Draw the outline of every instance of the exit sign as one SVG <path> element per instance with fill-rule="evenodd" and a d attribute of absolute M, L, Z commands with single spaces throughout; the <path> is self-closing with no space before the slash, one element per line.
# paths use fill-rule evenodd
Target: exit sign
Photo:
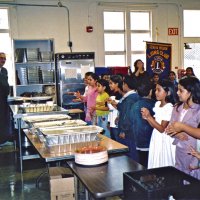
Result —
<path fill-rule="evenodd" d="M 168 35 L 178 35 L 178 28 L 168 28 Z"/>

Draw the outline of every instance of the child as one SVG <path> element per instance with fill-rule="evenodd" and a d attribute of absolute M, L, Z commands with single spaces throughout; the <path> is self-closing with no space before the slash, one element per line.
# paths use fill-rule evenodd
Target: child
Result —
<path fill-rule="evenodd" d="M 118 136 L 118 129 L 115 121 L 118 116 L 118 110 L 116 108 L 115 101 L 117 104 L 122 97 L 122 94 L 120 92 L 120 87 L 122 84 L 122 78 L 118 75 L 113 75 L 110 77 L 109 86 L 111 91 L 111 95 L 113 99 L 109 98 L 108 103 L 109 111 L 108 122 L 109 120 L 110 131 L 111 139 L 116 140 L 117 140 Z"/>
<path fill-rule="evenodd" d="M 90 125 L 93 124 L 93 117 L 95 113 L 91 111 L 91 107 L 94 106 L 95 106 L 96 102 L 96 98 L 98 94 L 96 85 L 97 81 L 99 78 L 95 73 L 91 73 L 88 77 L 87 79 L 88 85 L 89 85 L 88 90 L 86 94 L 86 96 L 83 96 L 79 93 L 81 92 L 76 92 L 76 98 L 78 98 L 82 101 L 87 103 L 86 115 L 85 120 L 89 126 Z"/>
<path fill-rule="evenodd" d="M 144 166 L 147 167 L 148 162 L 148 158 L 150 139 L 152 134 L 153 128 L 147 121 L 142 118 L 141 113 L 141 108 L 143 107 L 148 108 L 148 109 L 152 115 L 153 114 L 153 110 L 152 110 L 155 105 L 155 101 L 151 98 L 152 90 L 152 86 L 150 82 L 151 81 L 147 81 L 142 84 L 138 86 L 137 91 L 141 99 L 134 103 L 132 107 L 131 106 L 130 114 L 132 123 L 131 128 L 131 135 L 134 139 L 136 144 L 136 148 L 138 153 L 138 162 Z"/>
<path fill-rule="evenodd" d="M 97 121 L 97 125 L 103 128 L 104 130 L 104 135 L 110 138 L 110 133 L 107 127 L 108 119 L 109 110 L 106 102 L 109 97 L 109 86 L 108 81 L 104 80 L 105 79 L 101 79 L 97 81 L 97 88 L 98 94 L 96 98 L 96 105 L 91 107 L 91 111 L 93 112 L 96 111 Z"/>
<path fill-rule="evenodd" d="M 151 98 L 156 101 L 156 95 L 155 94 L 156 90 L 156 86 L 160 78 L 159 75 L 160 74 L 154 73 L 152 77 L 152 97 Z"/>
<path fill-rule="evenodd" d="M 174 93 L 173 89 L 174 89 L 173 85 L 170 81 L 166 80 L 159 80 L 157 85 L 156 86 L 156 95 L 157 101 L 153 110 L 155 113 L 154 117 L 152 116 L 151 115 L 148 109 L 144 108 L 141 109 L 142 117 L 148 121 L 149 123 L 154 129 L 151 137 L 149 151 L 148 168 L 153 168 L 167 166 L 174 166 L 175 164 L 175 147 L 176 146 L 172 145 L 173 139 L 167 135 L 163 134 L 170 120 L 172 111 L 173 109 L 173 105 L 175 102 Z"/>
<path fill-rule="evenodd" d="M 174 144 L 176 145 L 176 168 L 195 177 L 200 178 L 200 170 L 192 170 L 198 166 L 198 159 L 189 154 L 188 153 L 189 146 L 197 150 L 197 139 L 195 138 L 198 134 L 195 136 L 195 132 L 191 131 L 191 127 L 197 128 L 200 123 L 200 81 L 196 78 L 191 76 L 191 77 L 182 78 L 179 82 L 178 87 L 178 91 L 177 93 L 180 101 L 173 110 L 172 117 L 170 121 L 171 126 L 170 125 L 167 129 L 168 134 L 174 131 L 170 129 L 174 124 L 174 122 L 181 122 L 189 126 L 181 126 L 184 128 L 183 132 L 179 133 L 174 136 L 175 138 Z M 197 131 L 198 133 L 198 128 Z"/>
<path fill-rule="evenodd" d="M 125 94 L 123 96 L 120 100 L 118 104 L 117 103 L 117 108 L 119 112 L 118 124 L 119 134 L 118 142 L 119 142 L 129 147 L 129 151 L 127 154 L 128 156 L 137 161 L 138 159 L 135 143 L 131 136 L 131 126 L 132 122 L 130 118 L 130 110 L 132 105 L 140 99 L 140 96 L 137 94 L 136 89 L 136 79 L 126 75 L 123 81 L 123 90 Z"/>

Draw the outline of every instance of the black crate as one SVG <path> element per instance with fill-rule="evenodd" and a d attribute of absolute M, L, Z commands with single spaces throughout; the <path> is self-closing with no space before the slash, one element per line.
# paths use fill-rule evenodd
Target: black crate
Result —
<path fill-rule="evenodd" d="M 190 199 L 195 200 L 200 199 L 200 181 L 193 177 L 180 171 L 173 167 L 163 167 L 161 168 L 157 168 L 145 170 L 124 173 L 123 178 L 124 190 L 124 194 L 125 200 L 145 200 L 160 199 L 158 200 L 164 199 L 168 200 L 169 199 L 177 199 L 181 200 Z"/>

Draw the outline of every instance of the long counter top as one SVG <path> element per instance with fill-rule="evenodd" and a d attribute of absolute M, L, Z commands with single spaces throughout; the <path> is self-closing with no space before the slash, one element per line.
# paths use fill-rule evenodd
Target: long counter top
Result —
<path fill-rule="evenodd" d="M 87 144 L 85 143 L 77 143 L 73 144 L 59 145 L 48 147 L 44 143 L 40 141 L 37 135 L 33 134 L 27 129 L 24 130 L 25 134 L 31 143 L 35 148 L 39 154 L 41 158 L 42 158 L 46 161 L 44 162 L 50 162 L 62 160 L 67 159 L 72 159 L 74 158 L 75 150 L 80 147 L 82 147 Z M 128 151 L 128 147 L 113 140 L 107 137 L 100 134 L 98 134 L 99 141 L 99 145 L 104 146 L 107 148 L 109 154 L 114 153 L 121 153 L 126 152 Z M 91 145 L 92 145 L 92 142 L 87 142 Z"/>

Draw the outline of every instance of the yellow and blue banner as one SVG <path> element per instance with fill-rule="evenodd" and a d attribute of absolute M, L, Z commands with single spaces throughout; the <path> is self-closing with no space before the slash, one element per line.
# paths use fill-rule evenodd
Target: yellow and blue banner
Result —
<path fill-rule="evenodd" d="M 169 73 L 171 69 L 171 59 L 172 45 L 167 43 L 150 42 L 146 42 L 146 70 L 150 76 L 151 76 L 155 73 L 159 74 L 160 78 L 168 78 Z"/>

